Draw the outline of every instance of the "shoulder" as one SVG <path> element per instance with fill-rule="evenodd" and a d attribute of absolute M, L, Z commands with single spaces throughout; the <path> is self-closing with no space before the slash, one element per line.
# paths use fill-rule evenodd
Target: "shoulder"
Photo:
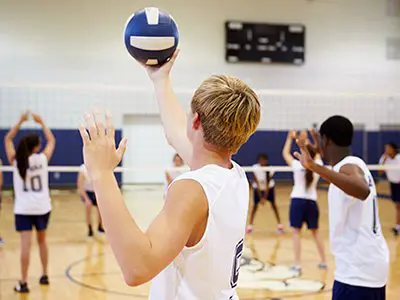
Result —
<path fill-rule="evenodd" d="M 194 179 L 188 179 L 180 179 L 175 181 L 169 186 L 166 197 L 166 203 L 172 205 L 176 208 L 182 208 L 186 210 L 200 210 L 200 212 L 208 209 L 208 203 L 206 194 L 201 183 Z"/>
<path fill-rule="evenodd" d="M 397 161 L 396 162 L 400 163 L 400 153 L 396 154 L 395 158 L 393 158 Z"/>
<path fill-rule="evenodd" d="M 37 153 L 32 155 L 31 157 L 35 157 L 33 158 L 41 161 L 44 162 L 46 162 L 47 164 L 48 159 L 47 161 L 47 157 L 42 151 L 41 153 Z"/>

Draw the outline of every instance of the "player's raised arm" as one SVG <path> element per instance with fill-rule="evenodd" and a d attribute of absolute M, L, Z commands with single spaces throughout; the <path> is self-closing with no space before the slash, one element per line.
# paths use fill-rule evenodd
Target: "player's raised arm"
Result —
<path fill-rule="evenodd" d="M 16 152 L 14 145 L 13 140 L 17 134 L 22 124 L 28 120 L 29 115 L 29 111 L 28 111 L 21 115 L 21 116 L 17 124 L 12 127 L 5 136 L 4 140 L 5 150 L 7 157 L 8 160 L 11 165 L 13 164 L 15 158 Z"/>
<path fill-rule="evenodd" d="M 289 166 L 291 166 L 294 159 L 291 153 L 290 154 L 293 139 L 296 137 L 296 132 L 294 131 L 289 131 L 287 137 L 286 141 L 282 150 L 282 155 L 285 161 L 288 165 Z"/>
<path fill-rule="evenodd" d="M 187 116 L 175 94 L 172 88 L 170 77 L 170 71 L 177 57 L 179 51 L 176 51 L 170 61 L 159 68 L 148 66 L 146 68 L 150 78 L 153 82 L 163 124 L 166 137 L 168 142 L 178 153 L 190 167 L 192 156 L 192 146 L 186 135 Z"/>
<path fill-rule="evenodd" d="M 193 227 L 208 215 L 208 203 L 200 184 L 193 180 L 181 180 L 176 182 L 169 188 L 166 203 L 162 211 L 150 226 L 146 233 L 142 232 L 134 220 L 125 204 L 121 193 L 116 181 L 113 171 L 120 161 L 126 148 L 126 139 L 122 140 L 118 148 L 115 147 L 114 130 L 109 117 L 106 131 L 100 117 L 97 113 L 95 118 L 91 115 L 86 116 L 87 127 L 89 128 L 90 137 L 83 126 L 80 130 L 84 145 L 84 153 L 85 165 L 92 180 L 106 231 L 106 235 L 122 271 L 127 284 L 133 286 L 149 281 L 171 263 L 189 241 Z"/>
<path fill-rule="evenodd" d="M 358 166 L 351 164 L 347 164 L 342 167 L 338 172 L 336 172 L 318 164 L 312 159 L 310 154 L 307 148 L 308 142 L 305 138 L 298 138 L 296 141 L 300 149 L 300 153 L 296 151 L 295 155 L 299 160 L 304 167 L 310 170 L 319 174 L 323 178 L 329 182 L 335 185 L 347 194 L 357 199 L 361 200 L 365 200 L 369 196 L 370 192 L 369 186 L 364 177 L 364 173 Z"/>
<path fill-rule="evenodd" d="M 32 117 L 35 122 L 41 126 L 46 140 L 46 145 L 43 151 L 43 153 L 47 158 L 48 162 L 50 160 L 53 154 L 55 148 L 56 140 L 52 132 L 47 126 L 43 120 L 38 114 L 32 113 Z"/>

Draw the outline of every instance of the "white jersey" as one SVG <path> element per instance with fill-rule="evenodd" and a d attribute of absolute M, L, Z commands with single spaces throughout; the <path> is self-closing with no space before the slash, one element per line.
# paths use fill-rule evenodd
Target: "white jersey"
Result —
<path fill-rule="evenodd" d="M 275 181 L 271 178 L 273 177 L 275 172 L 272 171 L 268 172 L 260 170 L 257 169 L 261 167 L 263 167 L 259 164 L 255 164 L 252 166 L 256 169 L 253 170 L 253 173 L 258 182 L 259 186 L 259 188 L 256 182 L 253 182 L 253 188 L 257 189 L 258 188 L 262 191 L 266 191 L 267 189 L 267 176 L 269 176 L 269 185 L 268 185 L 270 189 L 274 187 L 275 185 Z"/>
<path fill-rule="evenodd" d="M 292 167 L 293 172 L 294 184 L 291 195 L 292 200 L 296 198 L 317 201 L 317 186 L 320 176 L 316 173 L 313 174 L 313 181 L 307 189 L 306 178 L 306 170 L 301 164 L 298 160 L 293 160 L 291 167 Z M 320 165 L 324 165 L 323 164 L 322 160 L 318 159 L 315 162 Z"/>
<path fill-rule="evenodd" d="M 388 156 L 384 164 L 386 165 L 397 166 L 399 167 L 399 169 L 387 170 L 385 171 L 387 176 L 387 179 L 392 183 L 396 183 L 394 184 L 400 183 L 400 152 L 399 154 L 395 154 L 397 155 L 393 158 L 389 157 Z M 384 159 L 383 155 L 380 160 L 380 164 L 383 164 Z"/>
<path fill-rule="evenodd" d="M 236 289 L 240 264 L 240 259 L 243 249 L 244 236 L 249 202 L 249 188 L 245 172 L 240 166 L 233 162 L 233 169 L 222 168 L 216 165 L 207 165 L 200 169 L 183 174 L 174 181 L 188 179 L 195 180 L 202 186 L 208 201 L 208 219 L 205 232 L 198 244 L 192 247 L 185 247 L 172 263 L 153 280 L 150 293 L 150 300 L 157 300 L 237 300 Z"/>
<path fill-rule="evenodd" d="M 333 170 L 339 172 L 342 166 L 349 164 L 357 165 L 365 174 L 365 180 L 369 183 L 370 189 L 370 194 L 366 200 L 362 201 L 348 195 L 333 184 L 330 185 L 328 194 L 331 249 L 336 261 L 335 280 L 350 285 L 377 288 L 385 286 L 388 278 L 389 257 L 389 253 L 387 245 L 381 230 L 378 208 L 376 187 L 373 178 L 364 161 L 357 157 L 349 156 L 334 166 Z"/>
<path fill-rule="evenodd" d="M 89 176 L 86 168 L 84 164 L 82 164 L 79 171 L 84 177 L 84 190 L 90 192 L 94 192 L 93 183 Z"/>
<path fill-rule="evenodd" d="M 29 158 L 29 169 L 28 167 L 25 182 L 21 177 L 18 170 L 16 161 L 14 161 L 13 182 L 15 197 L 14 213 L 22 215 L 44 215 L 51 211 L 51 201 L 49 193 L 48 176 L 48 164 L 47 157 L 42 153 L 38 154 L 32 154 Z"/>

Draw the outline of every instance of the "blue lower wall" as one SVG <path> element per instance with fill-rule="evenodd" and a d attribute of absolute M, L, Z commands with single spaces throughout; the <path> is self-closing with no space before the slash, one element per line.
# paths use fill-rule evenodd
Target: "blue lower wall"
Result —
<path fill-rule="evenodd" d="M 268 153 L 271 165 L 285 165 L 281 153 L 287 135 L 287 131 L 257 131 L 233 158 L 242 165 L 247 166 L 252 165 L 256 162 L 256 158 L 259 153 Z M 353 144 L 353 151 L 355 155 L 362 157 L 370 164 L 376 164 L 383 152 L 384 144 L 390 141 L 394 141 L 400 144 L 400 131 L 364 132 L 356 131 Z M 53 131 L 57 139 L 56 150 L 50 162 L 50 165 L 61 166 L 77 166 L 81 164 L 83 160 L 82 155 L 82 143 L 78 130 L 63 130 L 57 129 Z M 51 173 L 50 178 L 50 184 L 54 186 L 63 185 L 68 186 L 75 185 L 76 179 L 76 173 L 60 173 L 62 174 Z M 7 129 L 0 129 L 0 157 L 5 165 L 7 164 L 5 155 L 3 142 Z M 10 172 L 5 172 L 5 186 L 11 186 L 12 180 Z M 291 179 L 291 173 L 277 173 L 276 179 Z M 15 140 L 17 144 L 20 137 L 25 134 L 33 131 L 22 130 Z M 122 135 L 122 130 L 117 130 L 115 135 L 118 143 Z M 117 174 L 117 180 L 121 183 L 121 174 Z M 294 144 L 293 151 L 297 148 Z"/>
<path fill-rule="evenodd" d="M 57 129 L 52 130 L 56 138 L 56 149 L 48 165 L 59 166 L 78 166 L 83 163 L 82 146 L 81 138 L 78 130 L 72 130 Z M 55 186 L 68 186 L 75 185 L 77 177 L 77 173 L 51 173 L 49 177 L 50 185 Z M 8 165 L 4 148 L 4 137 L 8 130 L 6 129 L 0 129 L 0 157 L 2 160 L 4 165 Z M 28 133 L 39 133 L 44 141 L 44 138 L 41 131 L 21 130 L 15 139 L 15 144 L 16 146 L 22 136 Z M 12 185 L 12 174 L 9 172 L 4 172 L 4 184 L 6 188 Z M 118 144 L 122 135 L 122 130 L 116 130 L 116 139 Z M 120 185 L 122 181 L 121 174 L 117 174 L 117 179 Z"/>

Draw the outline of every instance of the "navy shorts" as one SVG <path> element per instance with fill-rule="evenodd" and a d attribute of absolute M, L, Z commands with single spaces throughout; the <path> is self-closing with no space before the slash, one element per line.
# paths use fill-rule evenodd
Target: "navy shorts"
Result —
<path fill-rule="evenodd" d="M 391 191 L 391 195 L 393 202 L 400 202 L 400 183 L 390 183 Z"/>
<path fill-rule="evenodd" d="M 267 196 L 266 191 L 261 191 L 261 195 L 262 197 L 268 199 L 266 200 L 272 203 L 275 202 L 275 191 L 274 187 L 269 189 L 268 195 Z M 257 205 L 258 205 L 261 200 L 259 196 L 258 190 L 256 189 L 254 189 L 254 195 L 253 200 L 254 198 L 254 204 Z"/>
<path fill-rule="evenodd" d="M 350 285 L 346 284 L 336 281 L 334 281 L 332 296 L 332 300 L 386 300 L 385 286 L 381 288 L 375 288 L 355 286 Z"/>
<path fill-rule="evenodd" d="M 90 191 L 86 191 L 86 193 L 90 200 L 94 206 L 97 206 L 97 199 L 95 193 Z M 82 200 L 83 202 L 83 199 Z"/>
<path fill-rule="evenodd" d="M 290 226 L 294 228 L 301 229 L 304 222 L 307 224 L 308 229 L 318 229 L 319 213 L 319 209 L 316 201 L 306 199 L 296 198 L 292 198 L 290 208 Z"/>
<path fill-rule="evenodd" d="M 16 214 L 15 217 L 15 223 L 16 231 L 20 232 L 21 231 L 32 231 L 33 227 L 38 231 L 43 231 L 47 229 L 48 224 L 50 216 L 50 211 L 49 213 L 42 215 L 22 215 Z"/>

